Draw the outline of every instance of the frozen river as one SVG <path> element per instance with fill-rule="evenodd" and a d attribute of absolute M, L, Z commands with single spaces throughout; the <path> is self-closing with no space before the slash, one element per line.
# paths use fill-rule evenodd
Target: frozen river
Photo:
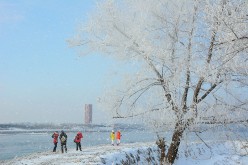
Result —
<path fill-rule="evenodd" d="M 24 133 L 4 134 L 0 134 L 0 160 L 5 160 L 26 155 L 31 153 L 36 152 L 48 151 L 53 149 L 53 145 L 52 132 L 47 133 Z M 82 146 L 95 146 L 101 144 L 111 144 L 109 137 L 110 132 L 83 132 Z M 122 132 L 122 143 L 144 142 L 155 141 L 157 136 L 153 133 L 150 133 L 146 131 L 130 131 Z M 75 144 L 73 140 L 77 132 L 67 132 L 68 138 L 67 148 L 75 148 Z M 58 142 L 58 149 L 60 149 L 60 146 Z"/>

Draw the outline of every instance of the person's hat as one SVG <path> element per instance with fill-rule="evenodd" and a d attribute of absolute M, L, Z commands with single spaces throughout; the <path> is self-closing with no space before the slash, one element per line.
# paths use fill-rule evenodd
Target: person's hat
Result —
<path fill-rule="evenodd" d="M 111 131 L 114 132 L 114 130 Z"/>

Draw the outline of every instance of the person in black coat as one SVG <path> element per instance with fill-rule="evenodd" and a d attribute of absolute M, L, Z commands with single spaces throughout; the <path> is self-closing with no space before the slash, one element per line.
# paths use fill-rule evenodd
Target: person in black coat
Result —
<path fill-rule="evenodd" d="M 67 148 L 66 144 L 67 140 L 67 135 L 62 129 L 60 136 L 59 137 L 61 144 L 61 150 L 63 154 L 64 152 L 64 148 L 66 153 L 67 152 Z"/>

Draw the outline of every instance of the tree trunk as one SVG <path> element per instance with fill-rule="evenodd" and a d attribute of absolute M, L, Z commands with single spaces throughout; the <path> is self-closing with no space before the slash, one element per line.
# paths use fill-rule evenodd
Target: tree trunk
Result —
<path fill-rule="evenodd" d="M 168 150 L 168 152 L 166 156 L 166 160 L 167 158 L 168 163 L 173 164 L 178 152 L 179 147 L 181 138 L 185 129 L 184 126 L 181 122 L 177 122 L 175 128 L 172 138 L 172 141 Z"/>
<path fill-rule="evenodd" d="M 158 141 L 157 139 L 156 143 L 158 146 L 161 152 L 160 159 L 160 164 L 162 165 L 164 162 L 166 157 L 165 156 L 165 148 L 166 146 L 164 138 L 159 138 L 158 136 Z"/>

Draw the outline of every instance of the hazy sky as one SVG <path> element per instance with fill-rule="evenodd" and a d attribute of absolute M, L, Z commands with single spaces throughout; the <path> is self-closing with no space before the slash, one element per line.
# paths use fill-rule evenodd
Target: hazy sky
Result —
<path fill-rule="evenodd" d="M 67 45 L 66 40 L 74 35 L 77 27 L 81 23 L 86 21 L 88 12 L 94 7 L 95 2 L 92 0 L 0 0 L 0 84 L 0 123 L 19 122 L 48 122 L 59 123 L 72 122 L 79 123 L 83 122 L 84 112 L 84 105 L 88 103 L 93 103 L 93 123 L 101 123 L 106 121 L 105 115 L 101 108 L 96 107 L 97 98 L 102 92 L 103 85 L 106 80 L 105 76 L 111 68 L 110 62 L 99 55 L 95 55 L 80 57 L 75 49 L 71 48 Z"/>

